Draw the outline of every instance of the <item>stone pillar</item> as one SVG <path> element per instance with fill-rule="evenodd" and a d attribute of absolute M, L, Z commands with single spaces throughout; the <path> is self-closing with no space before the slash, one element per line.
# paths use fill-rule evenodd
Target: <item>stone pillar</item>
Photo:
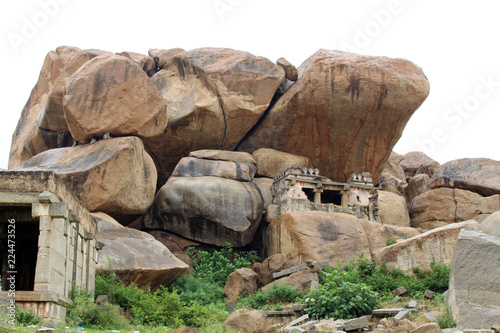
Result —
<path fill-rule="evenodd" d="M 53 223 L 52 218 L 49 214 L 50 205 L 54 202 L 60 202 L 54 194 L 44 190 L 37 198 L 38 202 L 32 203 L 32 215 L 39 218 L 39 230 L 40 230 L 38 242 L 38 251 L 35 275 L 34 291 L 42 291 L 46 292 L 49 291 L 50 283 L 50 267 L 51 262 L 50 258 L 51 250 L 51 232 Z"/>
<path fill-rule="evenodd" d="M 308 260 L 307 259 L 306 264 L 309 269 L 311 283 L 310 290 L 312 290 L 316 288 L 319 284 L 319 279 L 318 272 L 322 269 L 318 267 L 319 263 L 316 261 Z"/>
<path fill-rule="evenodd" d="M 66 287 L 66 274 L 67 242 L 67 237 L 65 234 L 66 225 L 68 222 L 68 208 L 66 202 L 56 202 L 49 205 L 49 214 L 52 219 L 51 242 L 50 249 L 51 253 L 50 268 L 51 272 L 50 279 L 50 290 L 55 293 L 62 295 L 64 295 Z"/>

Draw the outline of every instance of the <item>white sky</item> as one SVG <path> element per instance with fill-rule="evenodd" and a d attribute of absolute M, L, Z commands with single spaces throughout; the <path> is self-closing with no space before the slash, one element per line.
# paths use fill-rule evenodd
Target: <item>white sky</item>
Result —
<path fill-rule="evenodd" d="M 414 150 L 423 151 L 441 163 L 457 158 L 472 157 L 486 157 L 499 160 L 500 104 L 500 14 L 498 1 L 486 0 L 467 1 L 395 0 L 324 1 L 268 0 L 146 0 L 139 1 L 72 0 L 24 0 L 20 1 L 3 1 L 0 13 L 2 51 L 0 55 L 2 70 L 1 77 L 0 168 L 7 168 L 11 139 L 22 109 L 38 77 L 46 53 L 61 45 L 70 45 L 82 48 L 96 48 L 114 52 L 133 51 L 146 54 L 149 48 L 183 48 L 187 50 L 202 47 L 227 47 L 246 51 L 275 60 L 283 56 L 297 67 L 309 56 L 319 49 L 340 49 L 353 46 L 360 54 L 406 58 L 421 66 L 430 82 L 431 90 L 429 97 L 411 119 L 394 150 L 401 154 Z M 35 31 L 27 29 L 29 24 L 39 24 Z M 17 38 L 18 44 L 12 43 L 12 38 Z"/>

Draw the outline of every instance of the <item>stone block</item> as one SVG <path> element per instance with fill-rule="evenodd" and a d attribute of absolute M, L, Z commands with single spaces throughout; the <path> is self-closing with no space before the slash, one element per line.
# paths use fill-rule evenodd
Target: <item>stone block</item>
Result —
<path fill-rule="evenodd" d="M 396 296 L 400 296 L 406 294 L 407 292 L 406 288 L 404 287 L 400 287 L 393 291 L 393 292 Z"/>
<path fill-rule="evenodd" d="M 309 269 L 307 265 L 305 263 L 303 264 L 294 266 L 278 272 L 273 273 L 272 275 L 274 279 L 276 279 L 280 277 L 286 276 L 291 274 L 297 272 L 304 270 L 308 270 Z"/>
<path fill-rule="evenodd" d="M 45 204 L 55 203 L 60 201 L 55 194 L 48 191 L 43 191 L 43 192 L 39 194 L 37 198 L 40 203 L 47 203 Z"/>
<path fill-rule="evenodd" d="M 49 205 L 41 203 L 36 203 L 36 202 L 32 204 L 32 216 L 35 217 L 48 216 L 49 209 Z"/>
<path fill-rule="evenodd" d="M 405 310 L 403 309 L 405 308 L 388 308 L 386 309 L 376 309 L 372 311 L 372 315 L 378 317 L 394 316 L 395 315 L 401 311 Z"/>
<path fill-rule="evenodd" d="M 296 319 L 289 323 L 285 329 L 286 331 L 288 327 L 289 328 L 297 325 L 300 324 L 309 319 L 309 315 L 307 314 Z"/>
<path fill-rule="evenodd" d="M 366 317 L 361 317 L 359 318 L 351 319 L 344 322 L 343 325 L 343 329 L 346 331 L 361 330 L 365 328 L 368 328 L 368 322 Z"/>
<path fill-rule="evenodd" d="M 67 204 L 64 202 L 54 202 L 49 205 L 49 215 L 53 217 L 54 218 L 67 218 L 69 213 Z"/>
<path fill-rule="evenodd" d="M 52 252 L 56 252 L 60 254 L 65 257 L 66 257 L 67 244 L 67 240 L 65 236 L 61 233 L 55 230 L 51 233 L 50 248 Z"/>
<path fill-rule="evenodd" d="M 422 325 L 411 331 L 409 332 L 412 333 L 441 333 L 441 329 L 438 324 L 434 323 L 428 323 L 423 325 Z"/>
<path fill-rule="evenodd" d="M 265 312 L 266 316 L 270 317 L 275 316 L 294 316 L 295 314 L 296 313 L 292 311 L 288 311 L 284 310 L 285 311 L 267 311 Z"/>
<path fill-rule="evenodd" d="M 409 302 L 408 307 L 409 308 L 414 309 L 412 308 L 417 308 L 417 301 L 413 300 Z"/>
<path fill-rule="evenodd" d="M 51 251 L 51 256 L 50 264 L 51 264 L 50 268 L 63 275 L 65 275 L 66 271 L 66 257 L 61 254 L 56 252 L 57 251 Z"/>
<path fill-rule="evenodd" d="M 266 206 L 266 221 L 269 222 L 280 215 L 280 206 L 275 204 L 271 204 Z"/>
<path fill-rule="evenodd" d="M 397 326 L 402 319 L 407 318 L 408 318 L 409 312 L 409 310 L 403 310 L 399 312 L 392 318 L 392 322 L 393 326 Z"/>
<path fill-rule="evenodd" d="M 424 298 L 431 299 L 434 297 L 434 292 L 433 292 L 430 290 L 426 290 L 424 294 Z"/>
<path fill-rule="evenodd" d="M 52 228 L 53 232 L 54 230 L 60 233 L 60 234 L 64 234 L 65 232 L 65 223 L 66 219 L 64 218 L 53 218 L 52 224 Z"/>
<path fill-rule="evenodd" d="M 97 296 L 95 303 L 98 305 L 104 304 L 109 302 L 108 297 L 107 295 L 101 295 Z"/>

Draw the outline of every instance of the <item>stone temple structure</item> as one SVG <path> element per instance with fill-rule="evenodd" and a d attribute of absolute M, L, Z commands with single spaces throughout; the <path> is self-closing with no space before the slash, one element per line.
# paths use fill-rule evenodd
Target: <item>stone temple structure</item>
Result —
<path fill-rule="evenodd" d="M 278 211 L 273 214 L 276 215 L 294 211 L 318 211 L 346 213 L 375 222 L 380 222 L 378 212 L 378 191 L 373 185 L 371 173 L 353 174 L 346 183 L 336 182 L 319 175 L 319 169 L 303 168 L 296 166 L 292 166 L 274 176 L 272 188 L 273 202 Z"/>
<path fill-rule="evenodd" d="M 78 200 L 60 177 L 52 172 L 32 171 L 26 172 L 6 171 L 0 173 L 0 249 L 1 285 L 0 298 L 2 302 L 12 303 L 15 298 L 15 305 L 25 310 L 31 309 L 37 316 L 43 316 L 44 321 L 60 321 L 65 317 L 67 308 L 71 301 L 69 296 L 72 286 L 92 291 L 94 287 L 95 270 L 98 259 L 98 249 L 103 245 L 96 240 L 97 225 L 94 219 Z"/>

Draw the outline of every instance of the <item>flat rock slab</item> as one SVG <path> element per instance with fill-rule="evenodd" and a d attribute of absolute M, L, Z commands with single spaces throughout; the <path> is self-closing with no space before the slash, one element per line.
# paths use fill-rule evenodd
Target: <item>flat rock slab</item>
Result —
<path fill-rule="evenodd" d="M 297 314 L 293 311 L 267 311 L 263 313 L 267 314 L 265 315 L 268 316 L 294 316 Z"/>
<path fill-rule="evenodd" d="M 388 316 L 393 316 L 400 312 L 401 311 L 406 310 L 403 308 L 389 308 L 385 309 L 376 309 L 372 311 L 372 315 L 375 316 L 379 317 Z"/>
<path fill-rule="evenodd" d="M 254 164 L 248 163 L 241 163 L 229 161 L 225 161 L 205 159 L 191 157 L 187 157 L 181 159 L 172 173 L 172 177 L 183 177 L 188 176 L 192 177 L 211 176 L 230 179 L 247 182 L 251 182 L 257 170 Z"/>
<path fill-rule="evenodd" d="M 272 274 L 273 278 L 275 279 L 292 274 L 293 273 L 308 269 L 308 266 L 304 263 L 305 264 L 298 265 L 276 272 Z"/>
<path fill-rule="evenodd" d="M 347 331 L 361 330 L 365 328 L 368 328 L 368 322 L 366 317 L 361 317 L 359 318 L 351 319 L 344 322 L 343 324 L 343 328 L 346 332 Z"/>
<path fill-rule="evenodd" d="M 485 158 L 466 158 L 448 162 L 442 165 L 433 176 L 431 180 L 431 188 L 447 187 L 458 188 L 475 192 L 485 196 L 500 194 L 500 161 L 497 161 Z"/>

